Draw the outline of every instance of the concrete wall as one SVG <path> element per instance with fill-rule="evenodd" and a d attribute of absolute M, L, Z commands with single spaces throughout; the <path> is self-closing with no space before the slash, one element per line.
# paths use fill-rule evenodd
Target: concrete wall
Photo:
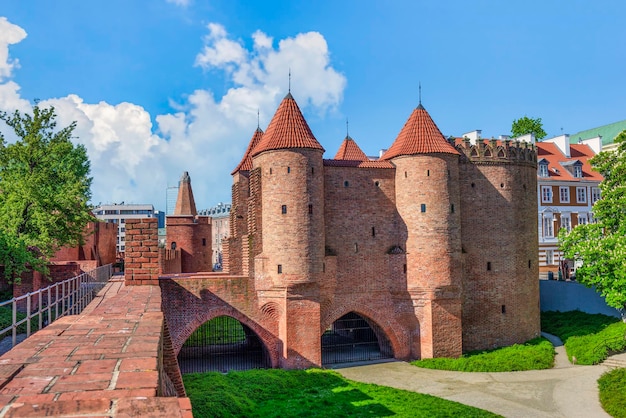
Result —
<path fill-rule="evenodd" d="M 602 296 L 594 290 L 576 282 L 554 281 L 540 280 L 540 303 L 541 311 L 559 311 L 563 312 L 576 310 L 592 314 L 599 313 L 611 316 L 620 317 L 620 313 L 617 309 L 609 307 Z"/>

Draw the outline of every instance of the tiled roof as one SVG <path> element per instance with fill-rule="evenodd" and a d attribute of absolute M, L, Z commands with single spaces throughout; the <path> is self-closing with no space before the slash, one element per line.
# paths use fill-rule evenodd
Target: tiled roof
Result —
<path fill-rule="evenodd" d="M 536 142 L 538 157 L 538 163 L 543 159 L 548 162 L 548 179 L 552 180 L 569 181 L 578 181 L 583 180 L 602 181 L 604 176 L 593 170 L 588 160 L 595 155 L 591 148 L 585 144 L 570 144 L 570 159 L 562 153 L 556 144 L 547 142 Z M 583 178 L 575 178 L 571 172 L 566 167 L 569 163 L 577 160 L 582 163 Z M 544 177 L 538 177 L 541 179 L 547 179 Z"/>
<path fill-rule="evenodd" d="M 459 154 L 457 150 L 446 140 L 424 107 L 420 104 L 412 113 L 392 145 L 381 158 L 387 160 L 402 155 L 409 155 L 429 153 L 440 153 Z"/>
<path fill-rule="evenodd" d="M 586 130 L 570 135 L 570 143 L 578 143 L 579 140 L 583 140 L 593 138 L 598 136 L 602 136 L 602 145 L 605 146 L 613 143 L 616 136 L 617 136 L 624 130 L 626 130 L 626 120 L 616 122 L 598 127 Z"/>
<path fill-rule="evenodd" d="M 391 162 L 384 160 L 370 160 L 364 161 L 352 160 L 330 159 L 323 159 L 323 165 L 333 167 L 345 167 L 368 168 L 395 168 Z"/>
<path fill-rule="evenodd" d="M 364 161 L 368 160 L 367 156 L 350 136 L 346 136 L 334 158 L 336 160 L 343 160 Z"/>
<path fill-rule="evenodd" d="M 257 128 L 248 146 L 242 159 L 238 165 L 231 173 L 232 176 L 239 171 L 250 171 L 252 168 L 252 162 L 251 153 L 252 151 L 260 141 L 263 135 L 263 131 L 259 128 Z"/>
<path fill-rule="evenodd" d="M 294 148 L 308 148 L 324 150 L 312 133 L 297 104 L 289 92 L 279 106 L 268 127 L 261 140 L 253 150 L 251 155 L 254 156 L 264 151 L 277 149 Z"/>

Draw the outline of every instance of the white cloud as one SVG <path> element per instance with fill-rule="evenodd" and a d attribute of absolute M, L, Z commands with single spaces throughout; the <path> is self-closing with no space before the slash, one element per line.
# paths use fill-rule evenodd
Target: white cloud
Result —
<path fill-rule="evenodd" d="M 292 71 L 292 91 L 302 109 L 308 107 L 322 113 L 335 108 L 340 103 L 346 82 L 345 77 L 332 68 L 327 44 L 323 36 L 315 31 L 278 41 L 276 49 L 271 37 L 258 30 L 252 34 L 253 46 L 247 50 L 241 41 L 231 39 L 222 25 L 211 23 L 203 47 L 195 62 L 205 71 L 223 70 L 233 85 L 222 97 L 217 97 L 209 90 L 198 89 L 181 101 L 170 101 L 173 112 L 155 116 L 156 126 L 152 125 L 150 115 L 142 106 L 131 103 L 111 104 L 104 102 L 94 104 L 86 103 L 77 94 L 42 100 L 41 105 L 55 105 L 60 127 L 77 120 L 76 140 L 86 146 L 92 164 L 93 188 L 93 202 L 118 202 L 153 203 L 157 208 L 165 209 L 165 187 L 175 185 L 183 171 L 189 171 L 197 204 L 202 208 L 220 201 L 230 201 L 230 173 L 239 161 L 257 125 L 257 110 L 261 116 L 262 129 L 266 126 L 286 91 L 288 69 Z M 19 94 L 19 86 L 12 81 L 0 83 L 0 109 L 9 110 L 16 108 L 27 111 L 30 106 Z M 0 63 L 0 68 L 6 68 L 10 61 L 8 55 Z"/>
<path fill-rule="evenodd" d="M 8 49 L 9 45 L 15 44 L 21 42 L 27 35 L 25 31 L 20 27 L 11 23 L 4 17 L 0 17 L 0 82 L 12 76 L 12 70 L 19 67 L 19 63 L 17 59 L 11 59 L 9 56 L 9 51 Z"/>

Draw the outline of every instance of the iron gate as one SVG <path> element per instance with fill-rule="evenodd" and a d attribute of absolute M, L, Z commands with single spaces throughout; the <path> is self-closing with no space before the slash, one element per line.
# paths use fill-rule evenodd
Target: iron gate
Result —
<path fill-rule="evenodd" d="M 226 372 L 232 370 L 245 370 L 257 368 L 270 368 L 271 364 L 267 351 L 260 339 L 251 329 L 234 318 L 227 316 L 220 316 L 204 323 L 186 340 L 178 355 L 178 360 L 181 373 L 189 373 L 213 371 Z"/>
<path fill-rule="evenodd" d="M 370 361 L 391 358 L 393 358 L 393 351 L 389 342 L 383 331 L 374 323 L 353 312 L 350 312 L 340 318 L 331 325 L 330 329 L 326 330 L 322 336 L 322 365 L 352 362 Z"/>

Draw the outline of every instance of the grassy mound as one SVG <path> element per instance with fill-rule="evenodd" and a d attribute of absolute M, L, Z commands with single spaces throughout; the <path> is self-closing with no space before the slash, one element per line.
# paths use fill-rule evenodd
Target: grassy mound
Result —
<path fill-rule="evenodd" d="M 454 359 L 448 358 L 440 358 L 419 360 L 410 363 L 419 367 L 434 369 L 470 372 L 500 372 L 547 369 L 553 367 L 555 353 L 552 344 L 544 338 L 536 338 L 525 343 L 491 350 L 477 351 L 466 353 L 462 357 Z"/>
<path fill-rule="evenodd" d="M 542 313 L 541 322 L 543 331 L 556 335 L 563 341 L 570 361 L 577 364 L 588 365 L 601 363 L 608 355 L 626 350 L 626 324 L 617 318 L 599 314 L 588 314 L 580 311 L 558 312 L 551 311 Z"/>
<path fill-rule="evenodd" d="M 371 384 L 364 384 L 345 379 L 336 372 L 318 369 L 302 370 L 252 370 L 243 372 L 187 374 L 183 376 L 185 387 L 192 404 L 194 417 L 362 417 L 366 416 L 373 417 L 391 416 L 404 417 L 495 417 L 495 414 L 469 406 L 435 397 Z"/>
<path fill-rule="evenodd" d="M 602 375 L 598 381 L 601 405 L 608 414 L 615 418 L 626 418 L 626 369 L 622 368 L 613 370 Z"/>

